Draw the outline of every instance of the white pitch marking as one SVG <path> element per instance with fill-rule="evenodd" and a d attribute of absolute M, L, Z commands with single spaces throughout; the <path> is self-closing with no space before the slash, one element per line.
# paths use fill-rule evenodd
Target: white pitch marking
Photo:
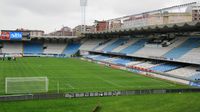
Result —
<path fill-rule="evenodd" d="M 70 84 L 65 84 L 72 89 L 76 89 Z"/>
<path fill-rule="evenodd" d="M 100 77 L 96 76 L 97 78 L 102 80 L 112 85 L 119 87 L 124 87 L 120 85 L 108 80 L 106 80 Z"/>

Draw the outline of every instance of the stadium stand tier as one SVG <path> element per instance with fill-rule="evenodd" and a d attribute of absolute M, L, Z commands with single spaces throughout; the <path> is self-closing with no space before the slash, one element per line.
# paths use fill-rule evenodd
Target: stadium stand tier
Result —
<path fill-rule="evenodd" d="M 176 59 L 181 57 L 193 49 L 199 47 L 200 45 L 200 39 L 198 38 L 189 38 L 189 39 L 184 42 L 184 43 L 177 47 L 173 49 L 164 55 L 164 57 L 171 58 L 172 58 Z"/>
<path fill-rule="evenodd" d="M 98 47 L 98 46 L 106 40 L 103 39 L 90 39 L 88 40 L 83 42 L 83 43 L 80 48 L 80 50 L 85 50 L 89 51 L 94 49 Z"/>
<path fill-rule="evenodd" d="M 160 58 L 168 60 L 179 61 L 179 62 L 183 61 L 184 62 L 200 64 L 199 52 L 200 42 L 200 38 L 196 37 L 176 37 L 178 38 L 169 39 L 159 43 L 149 43 L 149 39 L 150 41 L 152 39 L 144 38 L 127 38 L 121 39 L 117 38 L 105 39 L 100 39 L 96 40 L 96 43 L 94 39 L 93 41 L 92 39 L 93 46 L 90 46 L 89 50 L 87 51 L 102 52 L 107 52 L 115 54 L 121 54 L 129 56 L 138 57 L 151 58 L 153 57 Z M 86 44 L 90 42 L 91 40 L 87 40 L 83 45 L 86 46 Z M 81 47 L 80 50 L 84 50 Z"/>
<path fill-rule="evenodd" d="M 197 66 L 182 64 L 178 63 L 174 63 L 154 61 L 148 60 L 149 61 L 143 60 L 139 60 L 135 58 L 133 59 L 122 58 L 118 57 L 114 57 L 99 55 L 84 55 L 83 57 L 94 60 L 95 61 L 99 61 L 108 64 L 108 63 L 111 64 L 126 67 L 132 68 L 132 71 L 139 72 L 144 71 L 142 72 L 147 72 L 151 71 L 156 72 L 165 73 L 173 76 L 176 77 L 184 78 L 190 80 L 200 80 L 200 72 L 198 71 L 199 67 L 199 66 L 195 65 Z"/>
<path fill-rule="evenodd" d="M 116 39 L 108 39 L 103 42 L 98 46 L 95 48 L 93 49 L 96 51 L 101 51 L 109 45 L 110 45 L 119 39 L 114 38 Z"/>
<path fill-rule="evenodd" d="M 187 66 L 185 67 L 180 68 L 167 72 L 167 73 L 176 75 L 182 77 L 189 77 L 189 79 L 194 80 L 199 80 L 200 79 L 200 75 L 198 71 L 197 72 L 198 66 Z"/>
<path fill-rule="evenodd" d="M 166 72 L 171 71 L 182 67 L 184 66 L 180 64 L 166 63 L 165 64 L 161 64 L 157 66 L 150 68 L 150 70 L 161 72 Z"/>
<path fill-rule="evenodd" d="M 112 50 L 118 47 L 123 44 L 128 40 L 126 39 L 122 39 L 124 38 L 120 39 L 117 40 L 113 43 L 109 45 L 102 50 L 105 52 L 112 52 Z"/>
<path fill-rule="evenodd" d="M 148 39 L 141 39 L 139 40 L 135 43 L 134 43 L 128 47 L 120 51 L 120 53 L 131 54 L 135 53 L 136 52 L 142 48 L 144 47 L 145 43 L 147 40 Z"/>
<path fill-rule="evenodd" d="M 148 57 L 152 56 L 161 57 L 165 54 L 171 50 L 175 48 L 181 44 L 187 39 L 185 38 L 180 38 L 182 39 L 177 39 L 170 45 L 166 47 L 162 47 L 161 44 L 157 44 L 153 46 L 146 46 L 142 48 L 142 49 L 135 53 L 133 54 L 136 56 L 144 56 Z"/>
<path fill-rule="evenodd" d="M 44 46 L 47 48 L 45 48 L 43 53 L 46 54 L 62 54 L 62 53 L 66 47 L 68 45 L 65 43 L 51 43 L 47 42 L 49 43 L 44 43 Z"/>
<path fill-rule="evenodd" d="M 135 43 L 138 39 L 129 39 L 127 42 L 114 49 L 112 52 L 119 52 L 124 49 Z"/>
<path fill-rule="evenodd" d="M 39 42 L 27 42 L 25 43 L 24 44 L 24 54 L 42 54 L 43 52 L 43 44 Z"/>
<path fill-rule="evenodd" d="M 112 63 L 120 65 L 126 65 L 131 62 L 131 60 L 123 59 L 115 59 L 117 60 L 113 60 Z"/>
<path fill-rule="evenodd" d="M 78 43 L 69 43 L 65 49 L 63 53 L 64 54 L 69 55 L 69 56 L 74 54 L 79 50 L 80 44 Z"/>
<path fill-rule="evenodd" d="M 23 44 L 20 42 L 4 42 L 2 49 L 2 53 L 7 53 L 14 54 L 18 54 L 23 53 Z"/>

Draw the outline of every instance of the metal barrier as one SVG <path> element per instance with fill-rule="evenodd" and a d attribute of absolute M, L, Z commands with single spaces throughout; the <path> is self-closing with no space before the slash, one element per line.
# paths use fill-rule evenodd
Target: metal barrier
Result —
<path fill-rule="evenodd" d="M 65 94 L 65 97 L 68 98 L 73 98 L 88 97 L 98 97 L 113 96 L 121 96 L 134 95 L 149 94 L 162 94 L 166 93 L 166 90 L 129 90 L 127 91 L 118 91 L 102 92 L 92 92 L 76 93 L 69 93 Z"/>
<path fill-rule="evenodd" d="M 25 95 L 12 95 L 0 96 L 0 101 L 16 101 L 31 100 L 35 100 L 50 99 L 55 99 L 64 98 L 65 95 L 63 94 L 29 94 Z"/>
<path fill-rule="evenodd" d="M 91 97 L 102 97 L 117 96 L 121 96 L 136 95 L 153 94 L 159 94 L 176 93 L 183 93 L 196 92 L 200 92 L 200 90 L 199 88 L 196 88 L 192 89 L 158 89 L 140 90 L 130 90 L 116 91 L 98 92 L 87 92 L 73 93 L 69 93 L 63 94 L 65 93 L 59 94 L 37 94 L 19 95 L 14 95 L 0 96 L 0 101 L 13 101 L 30 100 L 34 100 L 51 99 L 68 98 L 74 98 Z"/>

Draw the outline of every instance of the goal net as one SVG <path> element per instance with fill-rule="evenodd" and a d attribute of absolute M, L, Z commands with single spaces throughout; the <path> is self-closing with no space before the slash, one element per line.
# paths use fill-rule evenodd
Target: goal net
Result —
<path fill-rule="evenodd" d="M 48 92 L 48 78 L 46 77 L 6 77 L 5 80 L 5 93 L 8 94 L 17 94 L 30 93 L 28 94 L 33 93 L 39 93 Z"/>

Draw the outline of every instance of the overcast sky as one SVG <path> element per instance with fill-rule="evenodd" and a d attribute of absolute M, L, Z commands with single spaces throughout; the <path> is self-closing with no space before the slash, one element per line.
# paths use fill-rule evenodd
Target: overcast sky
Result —
<path fill-rule="evenodd" d="M 0 29 L 14 29 L 19 28 L 34 29 L 38 29 L 43 30 L 47 33 L 52 31 L 60 29 L 63 25 L 66 26 L 73 27 L 81 23 L 80 4 L 79 0 L 0 0 Z M 183 3 L 191 2 L 196 0 L 88 0 L 87 15 L 87 24 L 93 24 L 94 20 L 103 20 L 110 19 L 122 16 L 153 10 Z"/>

